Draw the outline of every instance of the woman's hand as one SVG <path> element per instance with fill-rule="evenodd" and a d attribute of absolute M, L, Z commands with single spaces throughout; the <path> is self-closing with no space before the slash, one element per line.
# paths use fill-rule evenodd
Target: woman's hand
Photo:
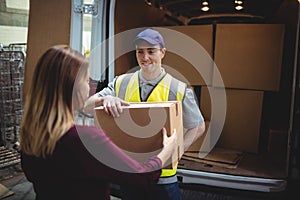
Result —
<path fill-rule="evenodd" d="M 160 158 L 162 162 L 162 166 L 168 165 L 172 163 L 166 163 L 169 158 L 170 158 L 172 154 L 175 150 L 178 144 L 177 143 L 177 137 L 176 128 L 173 133 L 169 138 L 167 135 L 166 129 L 164 128 L 162 129 L 163 139 L 163 146 L 162 151 L 156 156 Z"/>

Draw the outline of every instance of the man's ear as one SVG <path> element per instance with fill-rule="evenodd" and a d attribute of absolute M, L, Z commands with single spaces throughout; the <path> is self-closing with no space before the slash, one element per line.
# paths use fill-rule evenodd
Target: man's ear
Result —
<path fill-rule="evenodd" d="M 166 53 L 166 48 L 163 48 L 161 49 L 162 55 L 161 59 L 163 59 Z"/>

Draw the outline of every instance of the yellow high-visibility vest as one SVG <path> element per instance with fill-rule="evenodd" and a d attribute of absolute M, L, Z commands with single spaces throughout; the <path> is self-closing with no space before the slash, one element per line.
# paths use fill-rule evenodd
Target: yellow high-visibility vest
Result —
<path fill-rule="evenodd" d="M 185 92 L 186 88 L 186 84 L 176 79 L 170 75 L 166 73 L 166 74 L 159 82 L 154 88 L 151 92 L 146 101 L 148 102 L 169 101 L 181 101 L 184 97 Z M 142 102 L 140 94 L 138 71 L 137 72 L 128 74 L 124 74 L 118 77 L 115 84 L 115 88 L 116 96 L 129 102 Z M 173 169 L 163 169 L 162 172 L 161 177 L 166 177 L 175 175 L 177 168 L 177 164 Z"/>

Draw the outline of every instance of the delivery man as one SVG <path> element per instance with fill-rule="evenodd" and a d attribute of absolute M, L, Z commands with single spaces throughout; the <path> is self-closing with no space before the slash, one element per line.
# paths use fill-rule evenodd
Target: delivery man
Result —
<path fill-rule="evenodd" d="M 89 98 L 85 105 L 92 105 L 99 104 L 104 106 L 106 112 L 114 117 L 118 117 L 122 111 L 122 105 L 129 105 L 129 102 L 145 102 L 178 101 L 182 101 L 183 127 L 187 130 L 184 136 L 184 148 L 185 150 L 198 138 L 205 132 L 205 125 L 203 117 L 196 102 L 192 88 L 187 87 L 187 84 L 180 81 L 168 74 L 162 66 L 162 60 L 166 53 L 166 49 L 163 37 L 159 32 L 151 28 L 147 28 L 138 34 L 134 41 L 136 52 L 136 59 L 141 69 L 133 73 L 128 73 L 115 77 L 113 81 L 109 83 L 107 87 Z M 134 188 L 129 185 L 121 186 L 122 196 L 125 200 L 145 199 L 166 200 L 181 200 L 182 196 L 178 185 L 176 173 L 177 167 L 170 169 L 163 169 L 161 176 L 157 184 L 148 189 Z"/>

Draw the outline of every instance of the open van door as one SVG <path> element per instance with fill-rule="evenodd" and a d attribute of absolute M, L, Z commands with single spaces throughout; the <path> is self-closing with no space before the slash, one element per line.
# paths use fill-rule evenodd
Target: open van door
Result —
<path fill-rule="evenodd" d="M 110 79 L 111 81 L 114 76 L 114 68 L 113 64 L 108 64 L 109 60 L 112 60 L 114 55 L 113 40 L 108 38 L 114 36 L 114 28 L 113 24 L 114 18 L 114 9 L 115 1 L 113 0 L 108 1 L 98 0 L 72 0 L 72 8 L 70 45 L 74 49 L 78 50 L 90 58 L 90 63 L 91 93 L 94 93 L 98 89 L 105 86 Z"/>

